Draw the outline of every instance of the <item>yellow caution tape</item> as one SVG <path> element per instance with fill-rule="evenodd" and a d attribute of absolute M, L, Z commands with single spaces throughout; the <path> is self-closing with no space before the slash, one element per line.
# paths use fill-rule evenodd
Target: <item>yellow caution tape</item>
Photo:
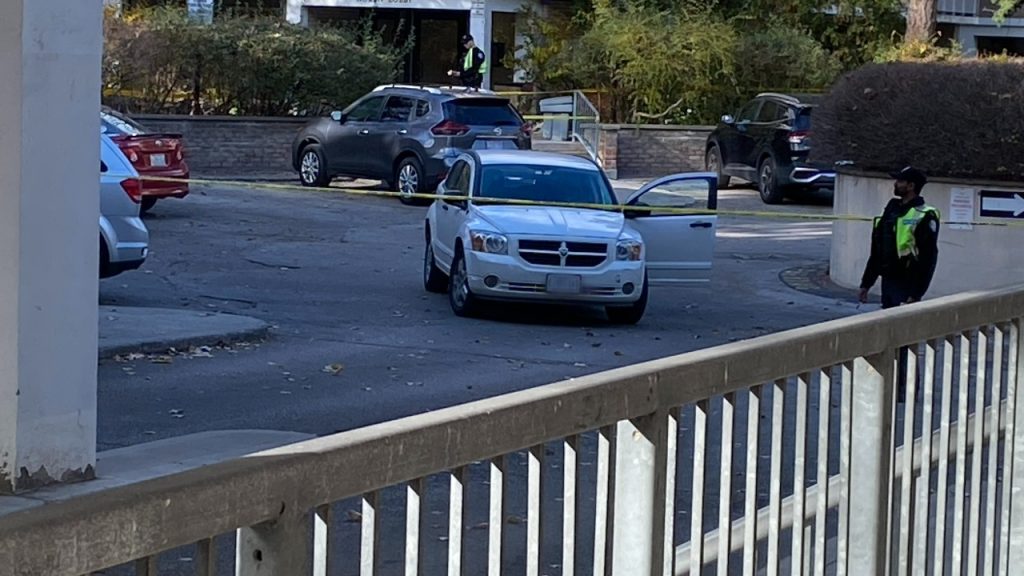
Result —
<path fill-rule="evenodd" d="M 708 215 L 793 220 L 874 222 L 874 217 L 851 215 L 821 214 L 772 211 L 704 209 L 651 206 L 614 205 L 564 202 L 543 202 L 513 199 L 491 199 L 458 195 L 420 194 L 407 195 L 399 192 L 337 186 L 317 187 L 277 183 L 195 178 L 188 179 L 139 175 L 142 181 L 182 183 L 196 185 L 253 189 L 331 193 L 340 193 L 353 196 L 390 198 L 410 198 L 426 200 L 444 199 L 450 201 L 472 201 L 478 204 L 493 204 L 588 209 L 616 212 L 656 212 L 660 215 Z M 1006 227 L 1024 227 L 1024 221 L 996 222 L 988 221 L 982 222 L 942 221 L 942 224 Z"/>

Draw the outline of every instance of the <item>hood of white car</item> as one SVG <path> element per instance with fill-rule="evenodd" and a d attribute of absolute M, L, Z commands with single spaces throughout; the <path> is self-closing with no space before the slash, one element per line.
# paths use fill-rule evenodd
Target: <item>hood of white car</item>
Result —
<path fill-rule="evenodd" d="M 620 213 L 606 211 L 555 207 L 499 206 L 477 206 L 476 210 L 479 216 L 493 226 L 496 230 L 506 234 L 586 237 L 614 239 L 620 237 L 624 224 L 624 216 Z"/>

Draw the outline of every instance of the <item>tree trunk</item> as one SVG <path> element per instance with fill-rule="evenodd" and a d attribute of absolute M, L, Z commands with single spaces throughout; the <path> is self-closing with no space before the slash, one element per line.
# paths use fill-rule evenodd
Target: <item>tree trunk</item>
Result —
<path fill-rule="evenodd" d="M 930 41 L 936 33 L 937 15 L 937 0 L 907 0 L 907 22 L 905 42 L 909 43 L 917 41 Z"/>

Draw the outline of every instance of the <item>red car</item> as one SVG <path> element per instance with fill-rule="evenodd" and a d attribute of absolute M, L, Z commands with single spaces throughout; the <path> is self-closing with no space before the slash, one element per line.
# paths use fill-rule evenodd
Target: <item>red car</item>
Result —
<path fill-rule="evenodd" d="M 143 213 L 151 209 L 160 198 L 183 198 L 189 194 L 188 182 L 146 180 L 146 177 L 189 179 L 189 169 L 184 159 L 184 148 L 181 134 L 160 133 L 150 132 L 135 121 L 111 109 L 104 107 L 100 112 L 102 132 L 110 136 L 143 178 L 141 208 Z"/>

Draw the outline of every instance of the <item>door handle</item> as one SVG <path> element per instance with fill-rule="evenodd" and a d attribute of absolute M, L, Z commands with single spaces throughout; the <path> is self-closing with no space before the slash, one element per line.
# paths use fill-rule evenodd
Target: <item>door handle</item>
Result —
<path fill-rule="evenodd" d="M 397 134 L 402 135 L 404 135 L 408 134 L 408 130 L 406 129 L 401 129 L 397 131 Z"/>
<path fill-rule="evenodd" d="M 359 135 L 367 135 L 369 134 L 369 130 L 367 129 L 363 129 L 358 132 Z"/>
<path fill-rule="evenodd" d="M 708 222 L 694 222 L 690 224 L 691 229 L 692 228 L 710 228 L 712 227 L 712 223 Z"/>

